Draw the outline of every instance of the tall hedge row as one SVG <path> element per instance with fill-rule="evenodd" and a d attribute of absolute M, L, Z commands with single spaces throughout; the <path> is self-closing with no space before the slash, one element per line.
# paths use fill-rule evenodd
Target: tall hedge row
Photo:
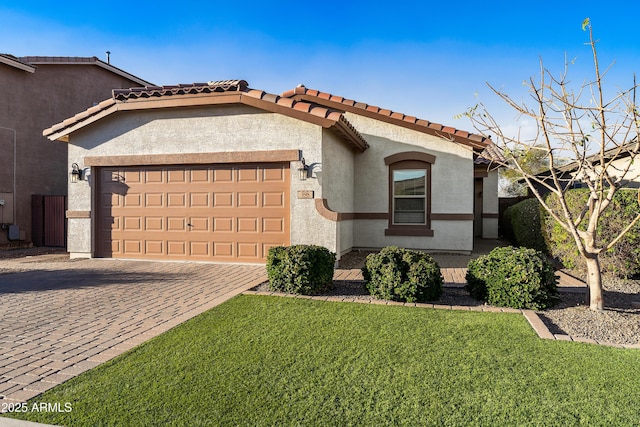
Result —
<path fill-rule="evenodd" d="M 611 205 L 601 217 L 598 226 L 598 242 L 609 242 L 632 221 L 634 217 L 640 213 L 637 190 L 618 190 Z M 628 276 L 640 273 L 640 224 L 636 224 L 611 250 L 601 254 L 600 259 L 602 270 L 622 276 Z M 543 232 L 552 256 L 558 259 L 567 267 L 581 274 L 586 273 L 586 266 L 581 258 L 571 235 L 553 220 L 550 216 L 546 215 Z M 588 189 L 575 189 L 568 192 L 566 198 L 569 209 L 577 215 L 588 200 L 589 194 Z M 550 206 L 559 207 L 559 200 L 557 196 L 549 195 L 546 201 Z"/>
<path fill-rule="evenodd" d="M 512 240 L 516 245 L 535 249 L 542 252 L 547 253 L 547 243 L 543 234 L 542 221 L 544 217 L 539 203 L 537 199 L 533 198 L 524 200 L 508 208 L 505 212 L 505 221 L 506 229 L 505 238 Z"/>
<path fill-rule="evenodd" d="M 586 267 L 578 251 L 572 236 L 544 211 L 537 199 L 527 199 L 508 208 L 505 213 L 503 236 L 516 244 L 545 252 L 562 262 L 565 267 L 581 275 L 586 274 Z M 624 276 L 640 274 L 640 224 L 636 224 L 614 248 L 600 255 L 602 270 Z M 599 241 L 610 242 L 640 211 L 636 190 L 625 189 L 617 192 L 612 204 L 601 217 L 598 226 Z M 565 194 L 569 208 L 576 216 L 584 206 L 589 196 L 589 189 L 572 189 Z M 559 198 L 553 194 L 549 194 L 545 201 L 554 208 L 559 208 Z M 582 226 L 586 227 L 586 219 Z"/>

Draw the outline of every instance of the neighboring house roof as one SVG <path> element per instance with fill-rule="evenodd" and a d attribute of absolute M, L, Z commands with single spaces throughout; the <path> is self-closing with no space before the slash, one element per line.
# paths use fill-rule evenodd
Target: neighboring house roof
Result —
<path fill-rule="evenodd" d="M 636 137 L 633 140 L 625 144 L 609 149 L 604 152 L 604 161 L 606 162 L 615 159 L 622 159 L 636 155 L 640 155 L 640 151 L 634 152 L 637 142 Z M 562 174 L 574 172 L 580 168 L 580 161 L 574 161 L 569 163 L 555 167 L 554 169 L 557 174 Z M 591 162 L 594 166 L 600 164 L 600 154 L 596 153 L 587 157 L 587 161 Z M 551 169 L 548 169 L 535 175 L 539 177 L 546 177 L 551 175 Z M 524 182 L 524 178 L 518 181 L 520 182 Z"/>
<path fill-rule="evenodd" d="M 27 63 L 12 55 L 8 54 L 0 54 L 0 63 L 2 63 L 28 72 L 35 73 L 36 67 Z"/>
<path fill-rule="evenodd" d="M 366 116 L 446 139 L 472 147 L 478 151 L 484 150 L 491 142 L 489 138 L 418 118 L 367 104 L 316 90 L 306 88 L 303 84 L 293 89 L 285 92 L 281 95 L 288 98 L 313 102 L 333 108 Z"/>
<path fill-rule="evenodd" d="M 110 64 L 101 60 L 94 56 L 92 57 L 60 57 L 38 56 L 27 56 L 19 58 L 20 61 L 31 66 L 44 65 L 94 65 L 133 81 L 134 82 L 141 85 L 149 86 L 153 84 Z"/>
<path fill-rule="evenodd" d="M 101 118 L 118 111 L 137 110 L 155 108 L 231 104 L 243 104 L 292 117 L 331 129 L 360 151 L 368 149 L 368 143 L 347 120 L 340 111 L 304 101 L 298 101 L 250 88 L 245 80 L 227 80 L 216 82 L 185 84 L 170 86 L 152 86 L 128 89 L 113 89 L 111 98 L 43 131 L 43 135 L 52 140 L 68 141 L 69 134 Z"/>

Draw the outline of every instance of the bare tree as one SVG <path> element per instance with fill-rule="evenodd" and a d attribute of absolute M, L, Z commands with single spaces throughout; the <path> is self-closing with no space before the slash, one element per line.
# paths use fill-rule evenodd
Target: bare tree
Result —
<path fill-rule="evenodd" d="M 639 214 L 616 236 L 604 242 L 599 236 L 597 227 L 603 213 L 610 208 L 615 193 L 627 184 L 633 161 L 640 151 L 638 132 L 640 117 L 635 97 L 636 89 L 635 77 L 630 89 L 610 94 L 605 90 L 604 79 L 609 69 L 601 70 L 590 20 L 586 19 L 582 25 L 583 31 L 588 31 L 589 39 L 587 44 L 592 52 L 594 76 L 574 89 L 568 77 L 570 63 L 566 61 L 563 73 L 556 77 L 540 63 L 539 82 L 532 78 L 526 83 L 531 97 L 530 102 L 518 103 L 505 93 L 488 84 L 492 91 L 508 104 L 520 115 L 535 119 L 538 131 L 533 139 L 525 141 L 518 135 L 507 135 L 481 102 L 465 113 L 479 132 L 493 137 L 494 143 L 501 151 L 505 159 L 500 165 L 518 173 L 549 215 L 571 235 L 587 268 L 587 300 L 592 310 L 602 310 L 604 306 L 602 277 L 599 255 L 613 247 L 640 219 Z M 589 198 L 579 212 L 570 210 L 565 194 L 579 180 L 589 191 Z M 545 159 L 549 173 L 534 174 L 525 162 L 532 157 Z M 545 201 L 541 189 L 557 196 L 559 202 L 556 208 Z M 572 161 L 573 169 L 568 176 L 566 168 L 558 169 L 559 165 Z M 628 162 L 621 166 L 614 161 L 623 155 L 628 156 Z M 531 150 L 542 151 L 533 157 Z"/>

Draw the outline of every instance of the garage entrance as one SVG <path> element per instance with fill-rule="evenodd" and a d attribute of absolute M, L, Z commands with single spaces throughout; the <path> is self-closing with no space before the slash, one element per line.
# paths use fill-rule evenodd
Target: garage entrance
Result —
<path fill-rule="evenodd" d="M 290 239 L 289 163 L 277 163 L 119 167 L 104 167 L 98 169 L 96 210 L 97 214 L 96 257 L 143 259 L 190 260 L 236 262 L 264 262 L 270 246 L 289 245 Z"/>

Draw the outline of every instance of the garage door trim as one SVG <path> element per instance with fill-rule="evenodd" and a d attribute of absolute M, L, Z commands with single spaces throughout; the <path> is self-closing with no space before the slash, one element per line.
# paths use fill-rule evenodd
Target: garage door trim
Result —
<path fill-rule="evenodd" d="M 138 166 L 171 165 L 204 164 L 247 163 L 260 163 L 283 162 L 298 161 L 301 157 L 300 150 L 268 150 L 264 151 L 248 151 L 193 153 L 169 154 L 139 155 L 115 156 L 88 156 L 84 158 L 84 165 L 93 167 L 112 166 Z"/>

